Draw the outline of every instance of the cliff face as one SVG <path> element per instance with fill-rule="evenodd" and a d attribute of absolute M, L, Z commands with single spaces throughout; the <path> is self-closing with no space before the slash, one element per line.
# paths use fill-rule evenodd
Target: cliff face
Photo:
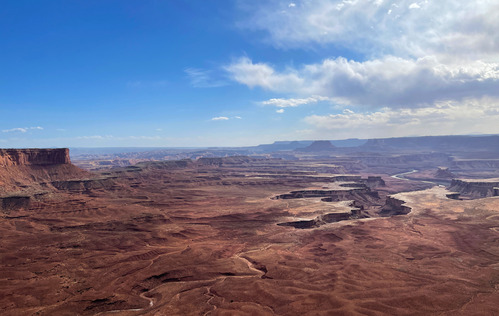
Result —
<path fill-rule="evenodd" d="M 455 175 L 451 172 L 450 172 L 448 168 L 443 167 L 439 167 L 435 173 L 435 177 L 437 178 L 450 179 L 455 178 Z"/>
<path fill-rule="evenodd" d="M 479 198 L 496 196 L 499 194 L 499 190 L 495 190 L 499 187 L 499 179 L 477 180 L 467 180 L 453 179 L 450 186 L 449 190 L 459 193 L 464 196 L 471 198 Z"/>
<path fill-rule="evenodd" d="M 57 149 L 0 149 L 0 167 L 27 165 L 45 165 L 70 164 L 69 149 L 65 148 L 59 148 Z"/>
<path fill-rule="evenodd" d="M 403 205 L 406 202 L 390 196 L 387 196 L 385 205 L 380 212 L 379 215 L 384 217 L 388 217 L 396 215 L 405 215 L 410 213 L 412 209 L 410 207 Z"/>
<path fill-rule="evenodd" d="M 0 149 L 0 197 L 7 196 L 9 200 L 0 201 L 4 209 L 6 204 L 19 205 L 20 199 L 10 199 L 10 197 L 13 193 L 17 194 L 21 191 L 24 195 L 29 196 L 37 192 L 57 189 L 53 186 L 47 187 L 47 184 L 55 181 L 65 181 L 73 179 L 87 179 L 93 176 L 91 174 L 71 164 L 69 154 L 69 150 L 64 147 L 59 149 Z"/>

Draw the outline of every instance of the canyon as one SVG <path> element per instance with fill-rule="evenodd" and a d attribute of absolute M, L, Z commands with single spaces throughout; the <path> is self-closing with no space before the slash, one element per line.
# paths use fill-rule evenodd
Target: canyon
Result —
<path fill-rule="evenodd" d="M 286 152 L 292 159 L 279 158 L 282 152 L 266 155 L 191 158 L 177 152 L 181 159 L 164 161 L 146 159 L 120 167 L 83 170 L 72 164 L 67 149 L 36 149 L 0 150 L 0 250 L 0 310 L 2 315 L 405 315 L 491 315 L 499 313 L 496 303 L 499 299 L 499 198 L 494 195 L 496 171 L 483 164 L 454 165 L 449 153 L 384 153 L 346 152 L 326 144 L 316 153 L 312 150 Z M 439 183 L 443 179 L 448 181 L 449 190 Z M 369 146 L 381 145 L 373 141 Z M 477 177 L 489 175 L 486 180 Z"/>

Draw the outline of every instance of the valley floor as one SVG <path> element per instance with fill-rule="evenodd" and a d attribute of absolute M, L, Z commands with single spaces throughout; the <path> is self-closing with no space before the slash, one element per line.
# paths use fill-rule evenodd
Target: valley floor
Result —
<path fill-rule="evenodd" d="M 297 190 L 308 191 L 349 190 L 348 181 L 331 180 L 334 175 L 309 168 L 309 163 L 264 161 L 228 166 L 164 167 L 160 164 L 109 170 L 101 175 L 113 181 L 113 186 L 77 186 L 51 191 L 24 208 L 3 211 L 0 221 L 0 314 L 7 315 L 498 315 L 499 308 L 499 197 L 463 201 L 447 199 L 447 189 L 426 183 L 382 176 L 387 185 L 374 187 L 380 199 L 356 195 L 357 201 L 323 201 L 321 197 L 275 198 Z M 276 224 L 317 218 L 326 214 L 348 212 L 360 205 L 365 218 L 352 218 L 302 229 Z M 403 201 L 410 210 L 410 214 L 387 217 L 377 216 L 387 195 Z"/>

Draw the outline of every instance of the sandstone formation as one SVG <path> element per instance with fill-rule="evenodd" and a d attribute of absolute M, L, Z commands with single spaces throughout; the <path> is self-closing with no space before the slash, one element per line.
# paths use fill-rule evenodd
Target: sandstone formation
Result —
<path fill-rule="evenodd" d="M 329 223 L 333 223 L 348 220 L 352 220 L 364 218 L 369 217 L 358 209 L 355 209 L 345 212 L 329 213 L 317 216 L 317 217 L 311 220 L 305 220 L 286 222 L 276 224 L 282 226 L 289 226 L 300 229 L 305 229 L 316 228 Z"/>
<path fill-rule="evenodd" d="M 495 179 L 453 179 L 449 188 L 449 190 L 459 193 L 463 196 L 470 198 L 478 198 L 489 197 L 498 195 L 496 190 L 499 186 L 499 179 L 497 178 Z"/>
<path fill-rule="evenodd" d="M 0 149 L 0 198 L 2 202 L 0 205 L 0 209 L 6 211 L 14 209 L 27 208 L 30 204 L 32 200 L 44 195 L 45 192 L 54 190 L 64 182 L 69 180 L 80 181 L 84 178 L 92 177 L 91 174 L 72 165 L 70 160 L 68 148 L 60 148 L 58 149 Z"/>
<path fill-rule="evenodd" d="M 443 167 L 439 167 L 435 173 L 435 177 L 437 178 L 450 179 L 457 177 L 448 169 L 450 168 Z"/>
<path fill-rule="evenodd" d="M 59 148 L 57 149 L 0 149 L 0 167 L 26 165 L 45 165 L 70 164 L 69 149 L 65 148 Z"/>
<path fill-rule="evenodd" d="M 10 195 L 8 196 L 0 197 L 0 210 L 7 211 L 22 209 L 28 209 L 30 205 L 31 200 L 31 196 L 27 195 Z"/>
<path fill-rule="evenodd" d="M 407 215 L 411 210 L 411 208 L 409 207 L 404 205 L 406 202 L 402 200 L 389 196 L 386 198 L 386 202 L 380 213 L 381 217 L 382 216 Z"/>

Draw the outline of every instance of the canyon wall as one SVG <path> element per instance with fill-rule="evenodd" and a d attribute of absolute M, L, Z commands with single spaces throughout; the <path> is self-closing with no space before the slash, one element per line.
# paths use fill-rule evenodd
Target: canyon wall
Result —
<path fill-rule="evenodd" d="M 59 148 L 57 149 L 0 149 L 0 167 L 23 165 L 45 165 L 70 164 L 69 149 L 65 148 Z"/>
<path fill-rule="evenodd" d="M 451 164 L 451 169 L 456 170 L 479 169 L 483 169 L 487 170 L 491 169 L 494 170 L 499 168 L 499 159 L 456 159 L 458 160 L 454 160 Z"/>
<path fill-rule="evenodd" d="M 410 207 L 403 205 L 405 201 L 389 196 L 387 196 L 386 199 L 386 203 L 384 207 L 380 211 L 379 215 L 383 217 L 388 217 L 396 215 L 405 215 L 410 213 L 412 209 Z"/>
<path fill-rule="evenodd" d="M 459 193 L 470 198 L 479 198 L 495 196 L 499 195 L 499 190 L 496 189 L 499 188 L 499 179 L 477 180 L 467 180 L 453 179 L 450 186 L 449 190 Z"/>

